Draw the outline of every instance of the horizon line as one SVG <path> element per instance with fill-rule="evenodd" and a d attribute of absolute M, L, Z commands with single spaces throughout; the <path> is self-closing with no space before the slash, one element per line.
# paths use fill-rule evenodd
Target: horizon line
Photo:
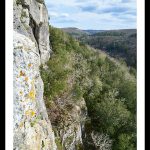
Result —
<path fill-rule="evenodd" d="M 76 27 L 56 27 L 52 25 L 50 25 L 56 28 L 62 29 L 73 28 L 71 29 L 75 28 L 73 29 L 86 30 L 98 30 L 96 31 L 102 30 L 100 31 L 109 30 L 133 30 L 131 29 L 136 30 L 138 29 L 136 28 L 125 28 L 111 29 L 84 29 Z"/>

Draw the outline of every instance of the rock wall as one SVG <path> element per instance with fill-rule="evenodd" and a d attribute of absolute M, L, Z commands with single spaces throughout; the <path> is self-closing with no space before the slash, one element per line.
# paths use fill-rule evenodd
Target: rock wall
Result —
<path fill-rule="evenodd" d="M 14 110 L 13 114 L 14 122 L 13 120 L 14 136 L 14 150 L 56 150 L 57 148 L 55 142 L 54 133 L 53 133 L 51 124 L 48 117 L 45 105 L 43 99 L 43 82 L 40 76 L 39 68 L 41 64 L 43 64 L 49 59 L 50 55 L 49 37 L 48 24 L 48 13 L 43 0 L 14 0 L 14 18 L 13 23 L 14 27 L 13 40 L 13 53 L 14 57 L 13 66 L 13 76 L 14 84 L 13 82 L 14 92 Z"/>
<path fill-rule="evenodd" d="M 57 143 L 58 150 L 83 150 L 84 148 L 83 139 L 84 125 L 86 120 L 87 114 L 87 109 L 85 101 L 83 98 L 79 99 L 76 103 L 71 97 L 71 95 L 70 93 L 67 95 L 63 94 L 63 96 L 56 99 L 52 102 L 51 102 L 50 106 L 47 107 L 48 115 L 51 121 L 53 129 L 54 129 L 55 133 L 56 145 Z"/>

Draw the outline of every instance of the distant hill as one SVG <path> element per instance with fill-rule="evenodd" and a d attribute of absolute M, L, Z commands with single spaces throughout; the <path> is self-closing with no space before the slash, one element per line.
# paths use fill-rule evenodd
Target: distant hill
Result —
<path fill-rule="evenodd" d="M 87 30 L 82 30 L 77 28 L 71 27 L 68 28 L 61 28 L 61 30 L 63 30 L 65 32 L 70 34 L 71 35 L 77 37 L 75 36 L 79 37 L 78 36 L 86 35 L 89 33 L 85 31 Z"/>
<path fill-rule="evenodd" d="M 91 35 L 91 34 L 95 34 L 101 32 L 105 32 L 107 30 L 81 30 L 83 31 Z"/>
<path fill-rule="evenodd" d="M 137 30 L 135 29 L 130 29 L 112 30 L 81 30 L 76 28 L 72 28 L 70 33 L 70 29 L 68 28 L 62 30 L 68 33 L 81 42 L 85 44 L 87 44 L 97 49 L 100 49 L 108 53 L 112 56 L 119 59 L 123 59 L 127 64 L 129 66 L 136 68 L 136 44 Z"/>
<path fill-rule="evenodd" d="M 92 35 L 97 34 L 98 36 L 99 32 L 101 35 L 102 32 L 109 33 L 114 33 L 112 32 L 121 33 L 119 32 L 126 34 L 131 34 L 136 32 L 136 29 L 126 29 L 112 30 L 94 30 L 90 29 L 84 30 L 74 27 L 68 27 L 66 28 L 59 28 L 62 30 L 67 33 L 72 34 L 77 34 L 82 35 L 80 34 Z"/>
<path fill-rule="evenodd" d="M 93 29 L 89 30 L 91 29 L 87 30 L 83 30 L 75 27 L 70 27 L 66 28 L 61 28 L 63 31 L 72 35 L 80 36 L 81 35 L 87 35 L 96 34 L 97 33 L 107 31 L 105 30 L 91 30 Z"/>

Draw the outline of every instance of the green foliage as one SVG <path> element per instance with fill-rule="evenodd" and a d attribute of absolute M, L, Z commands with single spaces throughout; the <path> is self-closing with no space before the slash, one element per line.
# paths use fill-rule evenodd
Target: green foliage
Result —
<path fill-rule="evenodd" d="M 121 97 L 124 97 L 125 99 L 125 103 L 128 109 L 135 114 L 136 112 L 136 81 L 126 80 L 121 82 L 120 82 L 119 86 L 118 90 L 119 88 L 119 94 L 120 92 L 119 96 Z"/>
<path fill-rule="evenodd" d="M 111 92 L 110 90 L 110 92 L 105 94 L 102 100 L 98 103 L 97 104 L 95 111 L 96 116 L 96 123 L 99 122 L 99 124 L 98 129 L 100 130 L 102 125 L 102 131 L 104 131 L 110 135 L 113 135 L 117 129 L 118 129 L 123 126 L 127 124 L 128 119 L 130 115 L 130 113 L 126 108 L 124 104 L 121 100 L 116 98 L 116 96 L 113 91 Z M 98 120 L 97 118 L 98 116 L 99 118 Z"/>
<path fill-rule="evenodd" d="M 42 142 L 42 148 L 46 147 L 45 146 L 43 139 Z"/>
<path fill-rule="evenodd" d="M 22 4 L 22 0 L 16 0 L 16 3 L 17 5 Z"/>
<path fill-rule="evenodd" d="M 118 143 L 119 143 L 117 147 L 116 146 L 116 150 L 136 150 L 136 149 L 132 141 L 132 135 L 124 134 L 120 134 L 122 135 L 119 135 L 118 139 Z"/>
<path fill-rule="evenodd" d="M 76 145 L 76 150 L 84 150 L 83 145 L 82 147 L 82 143 L 81 145 L 80 143 Z"/>
<path fill-rule="evenodd" d="M 55 138 L 55 142 L 57 146 L 58 150 L 63 150 L 63 146 L 62 146 L 60 138 Z"/>
<path fill-rule="evenodd" d="M 130 71 L 130 73 L 136 77 L 136 69 L 132 67 L 131 67 L 129 71 Z"/>
<path fill-rule="evenodd" d="M 73 90 L 73 97 L 76 99 L 80 99 L 83 95 L 82 90 L 81 90 L 79 85 L 75 84 Z"/>
<path fill-rule="evenodd" d="M 107 52 L 112 56 L 118 59 L 118 58 L 122 58 L 128 65 L 133 67 L 136 68 L 136 30 L 128 29 L 130 30 L 113 30 L 100 32 L 93 34 L 82 34 L 78 33 L 74 34 L 72 31 L 71 33 L 66 30 L 68 33 L 77 39 L 82 43 L 87 44 L 95 48 L 100 49 Z"/>
<path fill-rule="evenodd" d="M 96 131 L 100 133 L 104 133 L 109 135 L 112 140 L 115 141 L 112 148 L 114 150 L 121 150 L 130 149 L 134 150 L 136 146 L 136 136 L 131 136 L 136 134 L 136 81 L 134 73 L 131 74 L 130 71 L 125 64 L 115 60 L 110 57 L 104 53 L 95 51 L 90 47 L 79 42 L 63 32 L 59 29 L 54 28 L 50 26 L 50 37 L 51 45 L 53 52 L 50 59 L 47 64 L 48 68 L 46 70 L 41 65 L 41 72 L 42 78 L 44 82 L 44 95 L 46 102 L 51 101 L 56 99 L 54 98 L 60 97 L 64 95 L 64 93 L 70 94 L 70 100 L 79 100 L 84 97 L 88 110 L 88 114 L 91 120 L 86 128 L 86 133 L 90 134 L 91 131 Z M 88 147 L 88 143 L 84 144 Z M 118 37 L 117 33 L 115 36 Z M 74 103 L 77 101 L 73 101 Z"/>
<path fill-rule="evenodd" d="M 67 85 L 66 81 L 67 75 L 69 72 L 69 70 L 64 68 L 61 63 L 58 62 L 62 59 L 60 58 L 61 59 L 52 56 L 52 57 L 48 63 L 49 64 L 47 64 L 50 69 L 48 71 L 43 68 L 41 70 L 41 75 L 45 84 L 44 89 L 44 95 L 50 99 L 50 100 L 63 92 L 66 88 L 66 83 Z"/>
<path fill-rule="evenodd" d="M 27 17 L 27 15 L 25 11 L 22 11 L 21 16 L 21 18 L 26 17 Z"/>

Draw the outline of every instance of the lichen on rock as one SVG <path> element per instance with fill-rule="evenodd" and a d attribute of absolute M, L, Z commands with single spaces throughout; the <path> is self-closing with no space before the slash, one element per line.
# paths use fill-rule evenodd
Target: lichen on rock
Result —
<path fill-rule="evenodd" d="M 14 98 L 13 119 L 14 117 L 13 126 L 14 134 L 13 149 L 18 150 L 56 150 L 56 147 L 54 135 L 46 110 L 43 98 L 43 82 L 40 76 L 39 67 L 42 63 L 44 64 L 50 57 L 49 35 L 48 28 L 48 15 L 47 10 L 45 6 L 44 1 L 32 0 L 14 0 L 14 18 L 13 25 L 14 23 L 13 42 L 13 53 L 14 57 L 13 64 L 13 88 L 14 86 L 13 94 Z"/>

